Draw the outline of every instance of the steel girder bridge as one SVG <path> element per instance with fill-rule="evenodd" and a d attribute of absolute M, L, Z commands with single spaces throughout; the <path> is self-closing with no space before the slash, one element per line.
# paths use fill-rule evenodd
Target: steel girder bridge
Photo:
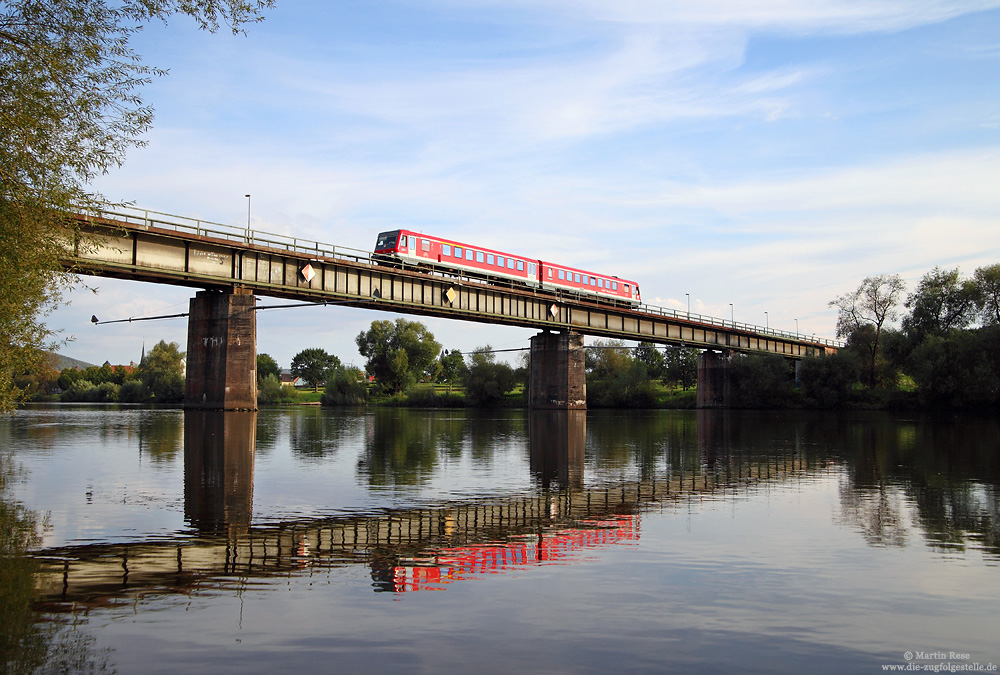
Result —
<path fill-rule="evenodd" d="M 80 216 L 81 235 L 68 247 L 64 267 L 77 273 L 201 288 L 204 308 L 193 302 L 189 322 L 189 374 L 194 359 L 195 375 L 204 386 L 193 387 L 189 376 L 186 404 L 196 407 L 255 408 L 255 380 L 241 387 L 249 391 L 230 397 L 225 393 L 235 388 L 234 372 L 255 369 L 255 353 L 249 359 L 234 352 L 256 340 L 253 296 L 269 296 L 309 303 L 326 303 L 410 314 L 523 327 L 570 337 L 562 340 L 546 339 L 538 351 L 554 350 L 558 358 L 538 359 L 552 364 L 539 374 L 536 407 L 585 407 L 573 378 L 582 379 L 582 335 L 694 347 L 730 357 L 733 352 L 767 352 L 794 359 L 834 352 L 840 343 L 653 306 L 599 301 L 588 295 L 521 286 L 432 265 L 384 264 L 365 251 L 143 210 L 125 209 Z M 580 368 L 560 357 L 564 351 L 579 351 Z M 565 369 L 581 371 L 562 384 Z M 200 354 L 199 346 L 227 354 Z"/>

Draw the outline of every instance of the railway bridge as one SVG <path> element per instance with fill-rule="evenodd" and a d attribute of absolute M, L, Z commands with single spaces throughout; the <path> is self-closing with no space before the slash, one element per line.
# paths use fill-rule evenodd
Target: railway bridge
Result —
<path fill-rule="evenodd" d="M 531 341 L 529 397 L 531 408 L 573 409 L 586 407 L 583 335 L 695 347 L 704 350 L 699 358 L 698 387 L 699 407 L 726 407 L 728 398 L 728 363 L 735 352 L 768 352 L 794 359 L 836 351 L 837 343 L 653 306 L 601 300 L 575 292 L 545 290 L 477 276 L 436 265 L 380 264 L 369 252 L 149 211 L 125 209 L 80 216 L 80 236 L 67 246 L 63 267 L 77 273 L 201 288 L 189 303 L 185 407 L 229 410 L 256 409 L 256 295 L 538 329 Z"/>

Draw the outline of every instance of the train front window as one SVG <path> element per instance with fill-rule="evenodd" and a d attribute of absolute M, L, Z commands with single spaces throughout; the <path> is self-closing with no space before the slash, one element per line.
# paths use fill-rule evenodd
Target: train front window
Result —
<path fill-rule="evenodd" d="M 392 249 L 395 248 L 399 235 L 399 231 L 391 231 L 389 232 L 384 232 L 379 234 L 377 239 L 376 250 Z"/>

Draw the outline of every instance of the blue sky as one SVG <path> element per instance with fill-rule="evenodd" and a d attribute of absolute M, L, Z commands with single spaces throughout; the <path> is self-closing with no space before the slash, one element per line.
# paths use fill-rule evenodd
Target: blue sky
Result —
<path fill-rule="evenodd" d="M 124 165 L 94 185 L 107 197 L 159 211 L 235 225 L 245 224 L 249 192 L 253 228 L 369 250 L 378 232 L 402 226 L 637 280 L 650 304 L 691 311 L 789 330 L 833 338 L 836 314 L 826 304 L 873 274 L 900 273 L 911 288 L 933 266 L 959 267 L 965 276 L 1000 257 L 1000 1 L 708 0 L 700 2 L 560 0 L 414 0 L 410 2 L 280 2 L 247 36 L 199 33 L 186 19 L 147 28 L 133 44 L 148 62 L 171 70 L 144 90 L 158 114 L 147 147 L 132 151 Z M 194 290 L 88 278 L 99 293 L 76 290 L 48 322 L 76 339 L 60 351 L 91 362 L 127 362 L 161 338 L 186 343 L 185 320 L 91 326 L 91 313 L 105 320 L 182 312 Z M 361 366 L 353 338 L 373 320 L 396 316 L 339 307 L 260 312 L 257 345 L 285 367 L 301 348 L 320 347 Z M 423 319 L 445 348 L 526 347 L 531 330 Z"/>

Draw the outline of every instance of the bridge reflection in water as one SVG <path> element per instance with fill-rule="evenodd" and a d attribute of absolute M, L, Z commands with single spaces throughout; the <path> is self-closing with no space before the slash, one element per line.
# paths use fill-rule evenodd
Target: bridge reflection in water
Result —
<path fill-rule="evenodd" d="M 699 461 L 692 466 L 669 465 L 647 477 L 584 480 L 587 412 L 583 411 L 532 411 L 529 423 L 530 468 L 538 488 L 521 495 L 468 499 L 426 508 L 388 510 L 370 514 L 303 519 L 274 524 L 252 525 L 256 412 L 185 411 L 184 438 L 184 511 L 194 531 L 171 538 L 124 544 L 91 544 L 40 551 L 39 604 L 52 612 L 112 604 L 148 594 L 187 593 L 203 586 L 305 570 L 311 575 L 325 569 L 361 564 L 370 567 L 374 590 L 396 592 L 445 587 L 445 583 L 549 563 L 569 563 L 584 549 L 638 541 L 641 511 L 665 508 L 694 499 L 731 499 L 765 481 L 789 479 L 808 469 L 806 458 L 792 450 L 755 459 L 727 449 L 726 439 L 725 413 L 699 412 Z"/>

